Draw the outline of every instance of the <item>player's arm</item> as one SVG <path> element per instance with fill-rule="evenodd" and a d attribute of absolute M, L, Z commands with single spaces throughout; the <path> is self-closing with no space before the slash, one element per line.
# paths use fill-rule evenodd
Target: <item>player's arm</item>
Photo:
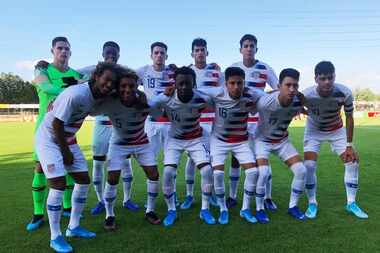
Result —
<path fill-rule="evenodd" d="M 267 82 L 269 85 L 273 90 L 277 90 L 279 85 L 279 81 L 275 72 L 272 68 L 268 66 L 268 77 Z"/>
<path fill-rule="evenodd" d="M 61 153 L 63 157 L 63 161 L 65 165 L 72 165 L 73 163 L 73 155 L 69 148 L 69 147 L 66 141 L 64 130 L 64 122 L 57 118 L 54 118 L 52 124 L 55 137 L 55 139 L 57 143 L 60 148 Z"/>
<path fill-rule="evenodd" d="M 35 68 L 35 77 L 32 83 L 38 89 L 49 95 L 53 95 L 57 96 L 63 89 L 63 87 L 58 87 L 60 86 L 53 85 L 49 79 L 46 68 L 42 68 L 39 67 Z"/>
<path fill-rule="evenodd" d="M 345 162 L 351 162 L 349 161 L 355 162 L 359 160 L 359 158 L 353 147 L 352 140 L 353 142 L 354 123 L 353 110 L 354 110 L 352 94 L 349 94 L 346 99 L 344 103 L 344 108 L 346 119 L 346 127 L 347 143 L 346 152 L 345 150 L 344 158 Z"/>

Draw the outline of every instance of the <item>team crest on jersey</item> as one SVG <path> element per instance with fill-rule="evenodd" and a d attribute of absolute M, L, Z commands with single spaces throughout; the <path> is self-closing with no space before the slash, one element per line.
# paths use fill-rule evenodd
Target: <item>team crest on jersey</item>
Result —
<path fill-rule="evenodd" d="M 261 72 L 259 71 L 253 71 L 251 77 L 255 79 L 259 79 L 260 77 Z"/>
<path fill-rule="evenodd" d="M 213 71 L 206 71 L 205 73 L 205 77 L 212 78 L 219 78 L 219 74 L 217 72 Z"/>
<path fill-rule="evenodd" d="M 47 167 L 47 169 L 49 172 L 53 172 L 55 168 L 55 165 L 53 164 L 48 164 Z"/>

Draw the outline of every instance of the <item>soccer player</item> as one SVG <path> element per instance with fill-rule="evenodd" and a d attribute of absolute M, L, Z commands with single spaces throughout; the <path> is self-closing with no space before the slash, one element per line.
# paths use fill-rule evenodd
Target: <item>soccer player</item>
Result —
<path fill-rule="evenodd" d="M 104 115 L 99 115 L 95 117 L 95 123 L 93 133 L 93 143 L 92 147 L 93 151 L 93 164 L 92 177 L 94 188 L 98 201 L 95 207 L 91 209 L 91 213 L 94 215 L 101 213 L 105 210 L 103 195 L 104 183 L 104 175 L 103 171 L 109 146 L 109 143 L 112 131 L 112 124 L 108 117 Z M 139 206 L 130 199 L 133 176 L 130 159 L 126 159 L 123 168 L 122 173 L 124 196 L 123 203 L 123 207 L 135 211 L 139 210 Z M 115 41 L 108 41 L 103 44 L 103 50 L 102 55 L 105 62 L 117 63 L 120 55 L 120 47 Z M 82 69 L 78 71 L 89 78 L 94 70 L 96 66 L 94 65 Z"/>
<path fill-rule="evenodd" d="M 113 126 L 113 132 L 111 137 L 108 161 L 108 177 L 104 194 L 106 213 L 106 218 L 104 224 L 105 230 L 114 230 L 116 226 L 115 219 L 114 207 L 117 191 L 117 185 L 119 181 L 120 174 L 125 164 L 125 160 L 127 156 L 133 155 L 146 173 L 147 177 L 147 189 L 148 193 L 147 206 L 145 217 L 152 224 L 159 224 L 160 220 L 154 211 L 155 201 L 159 191 L 159 175 L 155 158 L 153 148 L 149 143 L 148 138 L 144 130 L 145 121 L 150 111 L 149 107 L 145 101 L 145 106 L 140 106 L 139 98 L 145 96 L 141 91 L 137 91 L 137 85 L 138 77 L 136 73 L 129 69 L 124 69 L 119 76 L 120 80 L 119 89 L 119 98 L 111 98 L 105 102 L 105 105 L 99 104 L 100 111 L 109 116 Z"/>
<path fill-rule="evenodd" d="M 168 97 L 163 94 L 158 96 L 156 100 L 151 103 L 152 107 L 160 107 L 165 110 L 171 122 L 168 139 L 165 147 L 163 181 L 163 192 L 168 208 L 168 212 L 163 221 L 165 226 L 172 226 L 177 218 L 174 192 L 175 188 L 175 181 L 176 171 L 182 154 L 185 150 L 200 171 L 201 177 L 202 201 L 200 217 L 207 224 L 215 224 L 216 222 L 209 210 L 209 200 L 212 190 L 212 168 L 210 164 L 210 160 L 207 142 L 203 138 L 203 130 L 200 126 L 199 121 L 202 111 L 211 102 L 209 97 L 195 89 L 195 73 L 190 67 L 181 67 L 175 71 L 175 90 L 172 96 Z"/>
<path fill-rule="evenodd" d="M 49 183 L 50 188 L 47 200 L 47 211 L 49 219 L 51 238 L 50 245 L 56 252 L 71 252 L 72 248 L 65 240 L 61 233 L 60 227 L 61 207 L 65 187 L 66 185 L 65 174 L 69 173 L 75 181 L 72 197 L 72 209 L 69 223 L 66 233 L 66 237 L 76 237 L 91 238 L 97 235 L 79 226 L 80 216 L 82 212 L 86 201 L 90 180 L 87 167 L 87 163 L 76 141 L 75 134 L 80 128 L 86 116 L 88 116 L 93 109 L 94 105 L 113 92 L 117 82 L 117 65 L 108 63 L 99 63 L 96 68 L 89 82 L 72 86 L 63 91 L 49 107 L 48 112 L 36 133 L 35 140 L 35 147 L 44 173 Z"/>
<path fill-rule="evenodd" d="M 221 86 L 220 85 L 222 82 L 222 75 L 219 67 L 216 63 L 207 64 L 206 59 L 208 55 L 207 44 L 206 40 L 201 38 L 197 38 L 193 40 L 191 49 L 192 49 L 191 55 L 194 59 L 194 64 L 189 65 L 194 71 L 196 75 L 196 87 L 201 89 L 205 88 Z M 186 209 L 190 208 L 193 202 L 194 185 L 195 173 L 195 166 L 194 162 L 188 158 L 185 169 L 186 191 L 186 197 L 184 201 L 179 208 Z M 211 108 L 207 108 L 202 112 L 200 120 L 200 124 L 203 129 L 205 137 L 210 135 L 212 128 L 212 123 L 215 116 L 215 112 L 212 106 Z M 217 203 L 210 198 L 210 204 Z"/>
<path fill-rule="evenodd" d="M 259 118 L 258 127 L 255 142 L 255 151 L 259 173 L 260 175 L 257 182 L 256 193 L 256 218 L 261 223 L 268 223 L 269 219 L 264 210 L 264 204 L 265 186 L 269 172 L 269 155 L 272 153 L 278 156 L 290 169 L 293 173 L 293 179 L 291 185 L 291 192 L 288 213 L 293 217 L 300 220 L 305 220 L 305 214 L 301 212 L 297 206 L 298 201 L 305 188 L 305 183 L 306 169 L 297 151 L 292 144 L 288 137 L 288 127 L 294 117 L 298 114 L 304 111 L 302 96 L 298 91 L 300 74 L 296 69 L 288 68 L 281 71 L 279 78 L 279 90 L 272 92 L 261 97 L 257 103 L 257 109 L 259 113 Z"/>
<path fill-rule="evenodd" d="M 257 43 L 257 38 L 251 34 L 245 34 L 240 40 L 240 52 L 242 55 L 243 61 L 232 64 L 231 66 L 243 69 L 245 73 L 245 85 L 248 87 L 261 90 L 264 90 L 267 84 L 273 89 L 278 89 L 278 79 L 273 69 L 267 64 L 256 59 L 256 54 L 258 50 Z M 240 177 L 240 166 L 236 159 L 232 157 L 230 172 L 230 188 L 229 197 L 227 200 L 227 205 L 229 208 L 235 206 L 237 203 L 236 199 L 239 179 Z M 271 196 L 272 186 L 272 177 L 271 168 L 269 164 L 270 173 L 266 184 L 265 207 L 270 210 L 274 211 L 278 208 L 273 201 Z M 254 149 L 254 138 L 258 119 L 259 121 L 258 115 L 250 114 L 248 121 L 248 129 L 251 148 Z"/>
<path fill-rule="evenodd" d="M 39 99 L 39 112 L 36 124 L 35 131 L 37 130 L 47 111 L 49 104 L 53 102 L 56 97 L 66 86 L 70 84 L 70 80 L 78 80 L 82 77 L 79 73 L 69 67 L 69 61 L 71 54 L 70 44 L 67 38 L 63 37 L 57 37 L 52 40 L 51 52 L 53 55 L 53 62 L 49 64 L 47 61 L 45 67 L 37 66 L 35 70 L 35 77 L 33 84 L 36 88 Z M 27 225 L 27 230 L 32 231 L 40 227 L 43 223 L 43 219 L 47 192 L 46 185 L 46 178 L 42 170 L 37 154 L 34 151 L 33 158 L 36 161 L 35 166 L 34 177 L 32 183 L 32 192 L 34 208 L 33 218 Z M 71 196 L 74 183 L 72 178 L 68 175 L 66 177 L 66 186 L 63 199 L 64 213 L 65 216 L 70 216 L 71 202 Z"/>
<path fill-rule="evenodd" d="M 306 106 L 308 110 L 308 114 L 304 136 L 304 162 L 307 169 L 306 184 L 306 192 L 309 202 L 308 208 L 305 215 L 309 218 L 315 218 L 317 214 L 317 207 L 316 192 L 317 180 L 316 176 L 317 160 L 321 143 L 328 141 L 333 151 L 338 154 L 344 164 L 345 170 L 344 176 L 347 198 L 346 210 L 359 218 L 368 218 L 368 215 L 356 204 L 356 195 L 358 188 L 359 157 L 353 146 L 353 133 L 354 129 L 353 106 L 353 95 L 349 88 L 341 84 L 335 82 L 335 67 L 330 61 L 322 61 L 316 65 L 314 72 L 316 85 L 308 88 L 303 92 L 306 100 Z M 340 114 L 342 106 L 344 107 L 346 127 L 343 126 L 343 121 Z"/>
<path fill-rule="evenodd" d="M 256 111 L 256 102 L 263 92 L 244 87 L 245 73 L 241 68 L 235 67 L 228 67 L 225 72 L 225 86 L 211 89 L 203 89 L 204 92 L 211 96 L 215 107 L 216 115 L 210 140 L 211 152 L 211 161 L 213 169 L 214 185 L 215 192 L 220 209 L 220 215 L 217 221 L 221 224 L 227 224 L 229 220 L 228 210 L 226 204 L 224 178 L 224 164 L 227 157 L 230 152 L 234 155 L 242 167 L 245 171 L 243 203 L 240 213 L 242 218 L 251 223 L 257 222 L 256 218 L 252 215 L 250 208 L 251 198 L 254 196 L 258 174 L 255 157 L 249 145 L 247 128 L 248 114 Z"/>

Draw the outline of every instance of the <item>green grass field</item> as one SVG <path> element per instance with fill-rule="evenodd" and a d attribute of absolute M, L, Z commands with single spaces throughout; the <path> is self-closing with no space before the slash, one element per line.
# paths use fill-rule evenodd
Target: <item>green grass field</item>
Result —
<path fill-rule="evenodd" d="M 122 192 L 119 187 L 116 211 L 118 230 L 112 233 L 103 231 L 103 215 L 93 217 L 88 210 L 97 202 L 92 187 L 89 193 L 89 197 L 82 221 L 83 226 L 97 232 L 97 237 L 91 240 L 77 239 L 69 239 L 76 252 L 380 252 L 380 204 L 379 200 L 380 158 L 380 119 L 359 119 L 355 132 L 355 143 L 361 159 L 358 201 L 363 209 L 367 211 L 370 218 L 366 220 L 360 220 L 346 213 L 344 208 L 346 199 L 343 182 L 343 165 L 325 144 L 318 162 L 318 196 L 320 211 L 317 219 L 304 222 L 296 221 L 286 214 L 292 175 L 277 158 L 272 158 L 273 178 L 273 198 L 279 206 L 279 211 L 270 214 L 271 222 L 265 225 L 245 223 L 239 216 L 239 206 L 230 211 L 230 224 L 225 226 L 217 225 L 210 226 L 201 223 L 198 216 L 200 206 L 199 175 L 196 181 L 196 204 L 191 210 L 179 211 L 179 217 L 174 227 L 153 226 L 144 221 L 144 212 L 132 213 L 121 208 Z M 26 223 L 30 220 L 32 213 L 31 184 L 33 163 L 31 159 L 33 123 L 0 123 L 0 130 L 0 222 L 0 252 L 51 252 L 49 248 L 49 227 L 47 223 L 40 230 L 30 233 L 25 230 Z M 146 190 L 145 179 L 141 169 L 134 164 L 134 172 L 133 199 L 142 206 L 145 201 Z M 91 168 L 91 143 L 92 123 L 87 123 L 79 133 L 79 140 L 88 160 L 89 168 Z M 290 130 L 291 139 L 301 152 L 303 131 L 302 122 L 296 122 Z M 185 190 L 183 165 L 181 165 L 177 179 L 177 189 L 180 199 L 184 198 Z M 161 217 L 165 214 L 166 206 L 161 193 L 157 202 L 157 210 Z M 62 230 L 67 226 L 68 218 L 63 218 L 61 224 Z M 307 197 L 303 197 L 300 206 L 305 210 Z M 214 215 L 218 214 L 217 209 L 212 209 Z M 240 201 L 242 182 L 239 193 Z"/>

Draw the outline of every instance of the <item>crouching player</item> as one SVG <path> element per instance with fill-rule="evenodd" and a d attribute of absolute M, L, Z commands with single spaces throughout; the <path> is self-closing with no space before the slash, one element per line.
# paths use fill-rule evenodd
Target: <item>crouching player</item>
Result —
<path fill-rule="evenodd" d="M 74 189 L 72 195 L 72 209 L 69 223 L 66 233 L 66 237 L 76 237 L 91 238 L 97 235 L 79 226 L 80 217 L 86 201 L 90 180 L 87 167 L 87 163 L 76 141 L 75 134 L 80 128 L 85 118 L 93 110 L 95 103 L 110 95 L 117 83 L 117 74 L 118 68 L 115 64 L 101 63 L 97 65 L 90 82 L 72 86 L 63 91 L 57 98 L 54 103 L 49 106 L 49 110 L 37 131 L 35 139 L 35 146 L 44 173 L 49 182 L 50 188 L 47 200 L 47 211 L 49 220 L 51 236 L 50 246 L 57 252 L 71 252 L 72 248 L 65 240 L 61 233 L 60 226 L 60 220 L 61 216 L 63 195 L 66 183 L 65 177 L 66 171 L 71 175 L 75 182 Z"/>
<path fill-rule="evenodd" d="M 353 109 L 353 99 L 352 92 L 345 86 L 341 84 L 335 83 L 335 69 L 333 63 L 326 61 L 322 61 L 315 66 L 315 82 L 318 84 L 309 88 L 304 91 L 306 105 L 309 114 L 306 125 L 304 137 L 304 153 L 305 165 L 307 169 L 306 186 L 306 192 L 309 202 L 308 208 L 305 215 L 309 218 L 315 218 L 317 214 L 316 190 L 317 180 L 316 176 L 317 160 L 321 143 L 327 141 L 329 142 L 333 151 L 339 155 L 344 164 L 345 169 L 344 182 L 346 187 L 347 201 L 346 210 L 359 218 L 368 218 L 368 215 L 360 209 L 356 202 L 356 195 L 358 188 L 358 182 L 359 160 L 358 156 L 352 145 L 354 128 Z M 344 127 L 340 112 L 343 105 L 346 118 L 346 127 Z"/>
<path fill-rule="evenodd" d="M 276 154 L 290 169 L 294 174 L 291 186 L 291 192 L 288 213 L 295 218 L 301 220 L 305 219 L 304 213 L 300 211 L 297 205 L 299 198 L 304 191 L 305 183 L 306 169 L 297 151 L 288 138 L 288 127 L 294 116 L 295 116 L 303 111 L 303 102 L 302 95 L 298 91 L 299 71 L 289 68 L 284 70 L 280 73 L 279 80 L 279 90 L 272 92 L 261 97 L 257 103 L 257 109 L 259 113 L 260 120 L 258 126 L 257 138 L 255 141 L 255 150 L 259 173 L 256 190 L 256 208 L 257 210 L 256 217 L 260 223 L 268 223 L 269 219 L 264 210 L 264 206 L 265 186 L 270 173 L 268 160 L 271 153 Z"/>
<path fill-rule="evenodd" d="M 110 142 L 110 146 L 108 156 L 108 177 L 104 192 L 106 215 L 104 226 L 105 230 L 113 230 L 116 228 L 114 208 L 117 192 L 117 185 L 127 157 L 133 155 L 142 167 L 147 177 L 147 189 L 148 195 L 146 212 L 145 217 L 151 224 L 159 224 L 160 220 L 154 211 L 155 207 L 155 200 L 158 195 L 159 189 L 159 178 L 154 151 L 144 130 L 145 121 L 149 113 L 149 108 L 144 94 L 137 90 L 137 85 L 138 75 L 132 70 L 123 68 L 119 76 L 120 80 L 119 89 L 119 97 L 109 99 L 98 105 L 101 109 L 95 111 L 108 115 L 113 125 L 113 130 Z"/>

